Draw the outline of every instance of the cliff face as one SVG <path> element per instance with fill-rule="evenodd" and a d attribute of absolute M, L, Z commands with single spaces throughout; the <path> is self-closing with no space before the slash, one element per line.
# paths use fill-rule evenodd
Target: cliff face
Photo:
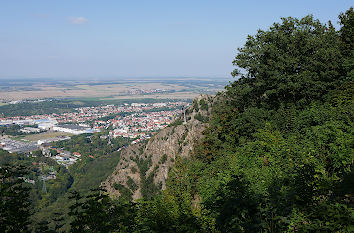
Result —
<path fill-rule="evenodd" d="M 186 110 L 186 116 L 187 122 L 183 123 L 183 115 L 169 126 L 153 135 L 147 142 L 131 145 L 122 151 L 120 161 L 112 174 L 102 184 L 107 190 L 110 195 L 115 198 L 122 196 L 126 198 L 135 200 L 144 197 L 148 197 L 153 195 L 160 190 L 165 188 L 169 170 L 174 164 L 178 157 L 186 157 L 190 156 L 196 142 L 201 139 L 202 133 L 206 126 L 206 122 L 210 113 L 212 97 L 205 95 L 201 95 L 193 101 L 193 105 Z"/>

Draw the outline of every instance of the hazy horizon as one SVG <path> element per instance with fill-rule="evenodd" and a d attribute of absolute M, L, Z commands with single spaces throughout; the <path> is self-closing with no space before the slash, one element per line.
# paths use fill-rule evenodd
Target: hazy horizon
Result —
<path fill-rule="evenodd" d="M 97 77 L 0 77 L 0 80 L 7 81 L 46 81 L 44 80 L 51 81 L 118 81 L 142 81 L 147 80 L 145 81 L 157 80 L 161 81 L 164 80 L 168 81 L 169 80 L 220 80 L 222 81 L 235 79 L 232 77 L 225 77 L 191 76 L 135 76 L 137 77 L 131 76 L 133 77 L 105 77 L 101 78 Z"/>
<path fill-rule="evenodd" d="M 299 1 L 231 1 L 227 0 L 213 1 L 164 1 L 160 0 L 144 1 L 47 1 L 43 0 L 31 1 L 3 1 L 0 10 L 0 80 L 37 79 L 80 80 L 100 80 L 166 78 L 190 78 L 231 79 L 232 61 L 239 47 L 243 46 L 248 35 L 255 35 L 258 29 L 267 29 L 275 22 L 279 22 L 281 17 L 295 17 L 300 18 L 310 14 L 325 24 L 329 19 L 338 28 L 337 16 L 348 9 L 352 4 L 345 0 L 331 1 L 327 0 Z"/>

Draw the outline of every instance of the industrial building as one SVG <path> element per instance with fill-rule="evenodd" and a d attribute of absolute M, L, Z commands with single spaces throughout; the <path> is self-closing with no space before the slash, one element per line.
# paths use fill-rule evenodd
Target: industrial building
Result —
<path fill-rule="evenodd" d="M 71 124 L 67 124 L 63 125 L 57 125 L 53 126 L 53 130 L 56 131 L 69 133 L 77 135 L 79 134 L 88 133 L 93 133 L 93 130 L 90 128 L 83 126 Z"/>

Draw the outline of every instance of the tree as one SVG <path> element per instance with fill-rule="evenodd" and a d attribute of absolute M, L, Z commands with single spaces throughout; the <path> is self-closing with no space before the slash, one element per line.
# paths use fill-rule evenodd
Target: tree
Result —
<path fill-rule="evenodd" d="M 342 27 L 339 31 L 342 44 L 342 50 L 345 56 L 352 56 L 352 54 L 354 46 L 354 12 L 353 7 L 349 8 L 345 13 L 341 13 L 339 16 L 339 23 L 340 23 Z"/>
<path fill-rule="evenodd" d="M 341 41 L 341 45 L 343 56 L 345 56 L 345 59 L 343 63 L 345 75 L 349 78 L 354 78 L 354 24 L 354 11 L 352 6 L 351 8 L 344 13 L 340 14 L 339 17 L 339 22 L 342 26 L 339 32 L 340 34 Z"/>
<path fill-rule="evenodd" d="M 20 232 L 30 232 L 28 228 L 29 223 L 30 211 L 29 193 L 29 189 L 24 183 L 24 177 L 27 173 L 26 169 L 22 166 L 4 166 L 0 168 L 0 232 L 11 232 L 15 233 Z"/>
<path fill-rule="evenodd" d="M 72 217 L 71 228 L 70 232 L 103 232 L 101 233 L 110 232 L 132 232 L 134 226 L 135 208 L 133 203 L 125 202 L 116 202 L 112 200 L 105 194 L 105 190 L 101 189 L 90 190 L 88 195 L 83 196 L 79 193 L 74 191 L 70 198 L 75 202 L 70 207 L 69 217 L 70 215 Z"/>
<path fill-rule="evenodd" d="M 233 176 L 228 182 L 221 187 L 209 201 L 205 202 L 206 208 L 210 209 L 216 216 L 216 227 L 222 232 L 261 232 L 261 220 L 257 202 L 255 199 L 255 194 L 249 190 L 249 182 L 245 181 L 242 176 Z"/>
<path fill-rule="evenodd" d="M 181 176 L 190 177 L 197 174 L 201 177 L 196 180 L 197 193 L 201 196 L 201 204 L 208 216 L 215 219 L 215 228 L 223 232 L 352 232 L 352 209 L 351 201 L 352 197 L 353 160 L 352 127 L 353 106 L 352 55 L 352 25 L 353 9 L 341 15 L 342 30 L 336 32 L 330 22 L 326 26 L 309 16 L 302 19 L 284 18 L 281 23 L 276 23 L 267 31 L 260 31 L 254 36 L 249 36 L 244 47 L 240 48 L 233 64 L 243 71 L 236 69 L 232 74 L 241 78 L 226 87 L 226 91 L 218 95 L 212 110 L 208 128 L 204 132 L 204 137 L 195 151 L 196 158 L 204 164 L 202 173 L 189 169 Z M 174 182 L 170 176 L 167 183 Z"/>
<path fill-rule="evenodd" d="M 244 47 L 238 49 L 239 51 L 233 63 L 237 68 L 232 73 L 233 77 L 240 76 L 240 78 L 227 88 L 228 92 L 228 97 L 234 99 L 236 105 L 242 109 L 251 105 L 264 106 L 268 108 L 277 108 L 283 103 L 297 103 L 298 107 L 315 100 L 322 100 L 324 94 L 335 87 L 341 79 L 341 65 L 343 61 L 343 57 L 340 50 L 340 42 L 338 34 L 330 22 L 326 25 L 321 23 L 310 15 L 300 19 L 290 18 L 282 18 L 282 23 L 275 23 L 268 31 L 259 30 L 255 36 L 248 36 L 247 40 Z M 242 73 L 239 68 L 246 72 Z"/>

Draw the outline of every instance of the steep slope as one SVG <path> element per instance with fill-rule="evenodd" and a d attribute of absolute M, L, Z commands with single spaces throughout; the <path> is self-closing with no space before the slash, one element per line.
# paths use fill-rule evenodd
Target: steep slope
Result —
<path fill-rule="evenodd" d="M 193 105 L 186 110 L 186 122 L 185 124 L 182 115 L 169 126 L 155 134 L 150 140 L 127 147 L 121 154 L 120 161 L 113 172 L 102 185 L 112 197 L 120 197 L 130 200 L 135 200 L 142 197 L 149 198 L 156 194 L 160 190 L 165 188 L 169 170 L 173 165 L 178 157 L 186 158 L 190 156 L 194 145 L 201 139 L 203 130 L 205 129 L 207 120 L 210 114 L 213 97 L 206 95 L 202 95 L 193 100 Z"/>

